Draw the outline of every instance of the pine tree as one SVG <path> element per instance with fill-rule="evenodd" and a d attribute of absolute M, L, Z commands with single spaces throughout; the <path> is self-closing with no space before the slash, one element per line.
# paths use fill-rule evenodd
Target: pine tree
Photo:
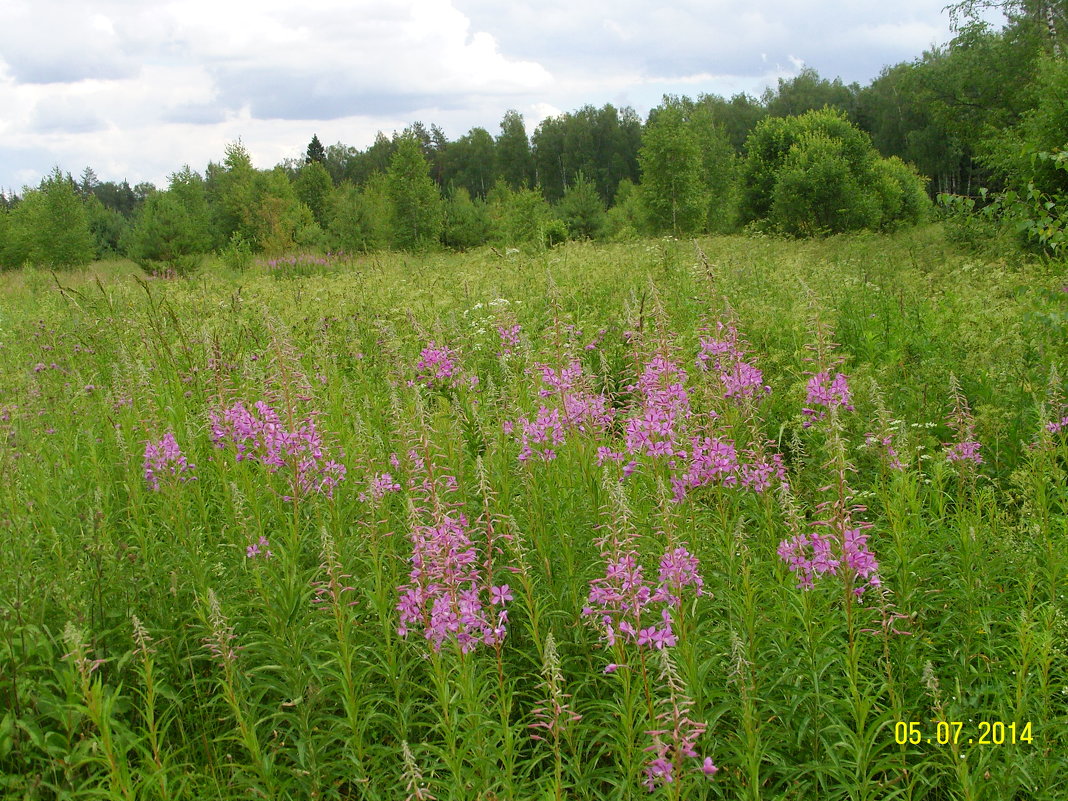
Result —
<path fill-rule="evenodd" d="M 326 152 L 324 147 L 321 143 L 316 134 L 314 134 L 307 148 L 305 164 L 310 164 L 314 162 L 323 163 L 326 157 Z"/>

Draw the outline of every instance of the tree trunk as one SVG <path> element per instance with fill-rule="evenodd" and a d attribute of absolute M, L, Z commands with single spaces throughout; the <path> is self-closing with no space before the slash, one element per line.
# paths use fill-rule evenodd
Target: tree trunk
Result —
<path fill-rule="evenodd" d="M 1048 2 L 1044 4 L 1045 18 L 1049 34 L 1053 44 L 1053 51 L 1055 58 L 1060 59 L 1062 56 L 1062 52 L 1058 38 L 1056 24 L 1054 8 L 1052 3 Z"/>

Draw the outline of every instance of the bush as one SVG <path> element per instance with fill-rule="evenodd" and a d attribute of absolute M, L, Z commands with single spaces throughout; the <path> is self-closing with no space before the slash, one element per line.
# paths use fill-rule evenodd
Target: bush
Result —
<path fill-rule="evenodd" d="M 444 225 L 442 237 L 443 245 L 456 250 L 465 250 L 485 244 L 490 239 L 491 227 L 484 203 L 473 201 L 467 189 L 463 187 L 457 187 L 445 203 L 444 210 Z"/>
<path fill-rule="evenodd" d="M 155 274 L 172 271 L 179 275 L 189 274 L 199 268 L 205 253 L 210 249 L 210 234 L 206 226 L 181 202 L 179 194 L 171 190 L 151 194 L 143 204 L 134 226 L 130 230 L 124 243 L 127 255 L 148 273 Z"/>
<path fill-rule="evenodd" d="M 743 169 L 741 210 L 743 221 L 750 223 L 767 219 L 786 234 L 805 235 L 842 232 L 860 229 L 886 229 L 922 221 L 930 204 L 925 198 L 923 180 L 899 159 L 880 160 L 867 134 L 854 127 L 839 111 L 825 109 L 794 117 L 765 119 L 758 124 L 746 143 L 747 156 Z"/>
<path fill-rule="evenodd" d="M 880 221 L 881 211 L 878 196 L 869 191 L 843 151 L 841 142 L 821 133 L 815 132 L 804 136 L 790 148 L 776 176 L 769 218 L 778 228 L 789 234 L 806 236 L 876 227 Z"/>
<path fill-rule="evenodd" d="M 604 205 L 594 183 L 586 178 L 580 171 L 574 181 L 567 189 L 557 209 L 568 234 L 573 239 L 595 239 L 599 237 L 605 224 L 606 216 Z"/>
<path fill-rule="evenodd" d="M 329 199 L 327 214 L 327 238 L 332 248 L 352 252 L 367 252 L 386 247 L 389 241 L 389 207 L 385 192 L 385 176 L 376 172 L 368 181 L 362 190 L 351 184 L 344 184 L 336 188 Z"/>
<path fill-rule="evenodd" d="M 10 266 L 20 266 L 27 263 L 54 268 L 77 266 L 88 262 L 94 257 L 94 243 L 85 206 L 77 195 L 70 180 L 56 169 L 40 183 L 39 189 L 27 191 L 10 214 L 4 258 Z"/>
<path fill-rule="evenodd" d="M 881 207 L 881 228 L 888 230 L 920 224 L 930 218 L 931 202 L 925 187 L 926 179 L 919 175 L 914 168 L 895 157 L 877 160 L 873 166 L 874 178 L 873 188 L 878 193 Z"/>
<path fill-rule="evenodd" d="M 224 265 L 233 270 L 242 272 L 248 269 L 253 263 L 253 252 L 252 245 L 239 233 L 235 231 L 231 236 L 227 247 L 219 254 Z"/>

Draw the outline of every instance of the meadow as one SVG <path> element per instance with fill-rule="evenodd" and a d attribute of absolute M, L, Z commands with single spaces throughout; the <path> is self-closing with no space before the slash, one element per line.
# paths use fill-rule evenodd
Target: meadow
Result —
<path fill-rule="evenodd" d="M 987 260 L 952 249 L 936 225 L 892 235 L 860 234 L 800 242 L 759 236 L 563 245 L 545 252 L 289 257 L 235 272 L 215 263 L 186 278 L 147 278 L 129 262 L 96 263 L 78 272 L 0 272 L 0 797 L 15 799 L 930 799 L 1050 801 L 1068 798 L 1068 405 L 1068 281 L 1061 266 Z"/>

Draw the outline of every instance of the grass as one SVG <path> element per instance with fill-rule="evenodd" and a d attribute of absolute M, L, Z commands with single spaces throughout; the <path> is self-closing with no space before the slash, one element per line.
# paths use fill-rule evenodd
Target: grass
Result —
<path fill-rule="evenodd" d="M 647 797 L 650 760 L 662 755 L 675 781 L 653 781 L 654 796 L 678 799 L 1061 799 L 1068 796 L 1067 433 L 1040 433 L 1062 415 L 1068 357 L 1068 300 L 1063 273 L 1042 265 L 981 262 L 951 249 L 935 227 L 889 236 L 863 235 L 802 242 L 740 237 L 611 245 L 571 244 L 541 254 L 367 255 L 279 277 L 261 263 L 240 274 L 214 264 L 189 279 L 147 279 L 125 261 L 58 275 L 30 270 L 0 274 L 0 724 L 0 796 L 17 799 L 619 799 Z M 780 455 L 786 482 L 759 493 L 715 478 L 673 499 L 688 458 L 625 453 L 627 423 L 656 402 L 637 383 L 655 354 L 685 370 L 686 408 L 674 419 L 680 444 L 699 434 L 732 443 L 745 464 Z M 412 578 L 413 537 L 452 520 L 470 543 L 482 621 L 507 633 L 464 652 L 451 632 L 435 651 L 418 616 L 401 637 L 398 602 Z M 682 546 L 698 560 L 702 584 L 677 587 L 678 604 L 649 601 L 640 625 L 655 628 L 665 607 L 676 643 L 662 650 L 626 639 L 608 642 L 589 594 L 611 561 L 631 553 L 654 588 L 662 554 Z M 314 423 L 323 454 L 348 470 L 331 495 L 301 489 L 301 462 L 313 452 L 287 443 L 274 466 L 213 442 L 212 413 L 265 400 L 288 431 Z M 824 530 L 839 549 L 841 530 L 864 522 L 882 585 L 854 595 L 861 574 L 843 568 L 804 591 L 777 551 L 785 539 Z M 544 397 L 541 363 L 557 371 L 575 359 L 582 367 L 569 398 L 603 397 L 613 422 L 564 425 L 555 458 L 519 458 L 523 427 L 564 404 L 561 392 Z M 718 321 L 734 323 L 771 393 L 737 404 L 725 398 L 715 373 L 696 369 L 701 337 L 716 336 Z M 806 383 L 819 368 L 848 376 L 853 410 L 837 406 L 806 427 Z M 144 479 L 145 445 L 171 432 L 192 467 L 184 482 L 164 469 L 157 492 Z M 947 461 L 956 386 L 984 463 Z M 435 378 L 416 366 L 430 341 L 453 351 L 454 373 Z M 504 356 L 498 328 L 519 324 L 520 344 Z M 905 469 L 893 469 L 880 441 L 888 435 Z M 491 606 L 489 589 L 507 584 L 510 602 Z"/>

